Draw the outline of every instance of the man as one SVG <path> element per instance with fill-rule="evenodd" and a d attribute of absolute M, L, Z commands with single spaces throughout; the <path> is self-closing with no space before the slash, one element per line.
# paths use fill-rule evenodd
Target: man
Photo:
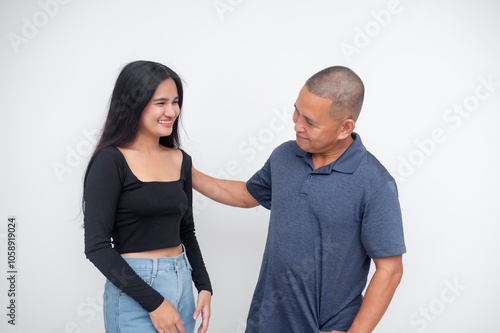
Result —
<path fill-rule="evenodd" d="M 381 164 L 364 147 L 358 134 L 353 132 L 364 99 L 364 86 L 359 77 L 349 68 L 334 66 L 320 71 L 307 80 L 296 101 L 293 117 L 297 140 L 284 143 L 275 149 L 263 167 L 246 182 L 215 179 L 193 169 L 193 187 L 204 195 L 224 204 L 240 207 L 254 207 L 259 204 L 271 210 L 269 230 L 262 266 L 247 320 L 247 333 L 269 333 L 296 332 L 300 333 L 335 332 L 363 333 L 372 332 L 387 308 L 402 276 L 402 255 L 405 251 L 401 214 L 395 181 Z M 371 259 L 377 267 L 363 298 L 362 293 L 366 284 Z"/>

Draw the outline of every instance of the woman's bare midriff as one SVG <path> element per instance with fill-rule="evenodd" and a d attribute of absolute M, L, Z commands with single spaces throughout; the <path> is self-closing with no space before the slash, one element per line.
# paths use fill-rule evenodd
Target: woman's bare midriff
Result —
<path fill-rule="evenodd" d="M 175 257 L 183 253 L 183 249 L 182 245 L 178 245 L 180 246 L 169 248 L 159 249 L 141 252 L 133 253 L 126 253 L 120 255 L 123 257 L 148 258 L 174 257 Z"/>

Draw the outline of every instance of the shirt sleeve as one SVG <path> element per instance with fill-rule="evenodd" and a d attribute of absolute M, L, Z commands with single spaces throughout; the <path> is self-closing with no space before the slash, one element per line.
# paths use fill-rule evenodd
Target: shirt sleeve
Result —
<path fill-rule="evenodd" d="M 363 245 L 369 257 L 374 258 L 380 258 L 398 255 L 406 252 L 404 237 L 400 204 L 398 198 L 396 183 L 392 180 L 383 185 L 370 197 L 365 206 L 362 223 L 361 237 Z"/>
<path fill-rule="evenodd" d="M 98 152 L 89 166 L 84 183 L 84 224 L 85 252 L 86 256 L 101 272 L 111 282 L 118 288 L 138 302 L 148 312 L 153 311 L 161 305 L 164 299 L 155 289 L 150 286 L 141 278 L 136 273 L 112 246 L 111 240 L 114 228 L 116 211 L 121 191 L 122 178 L 124 175 L 123 166 L 112 152 L 105 148 Z"/>
<path fill-rule="evenodd" d="M 195 233 L 195 228 L 193 215 L 192 198 L 192 183 L 191 168 L 192 164 L 191 157 L 187 154 L 183 152 L 183 157 L 182 172 L 184 180 L 184 190 L 188 199 L 188 206 L 182 218 L 180 228 L 180 234 L 181 242 L 184 244 L 189 261 L 192 267 L 192 279 L 198 291 L 205 290 L 212 292 L 212 288 L 210 280 Z"/>
<path fill-rule="evenodd" d="M 268 209 L 271 209 L 272 193 L 271 184 L 271 163 L 269 158 L 266 162 L 264 166 L 258 171 L 247 181 L 246 185 L 247 189 L 252 196 L 259 202 L 259 204 Z"/>

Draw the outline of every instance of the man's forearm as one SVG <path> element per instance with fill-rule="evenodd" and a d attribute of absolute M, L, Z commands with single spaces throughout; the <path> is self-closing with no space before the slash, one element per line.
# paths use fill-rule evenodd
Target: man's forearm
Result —
<path fill-rule="evenodd" d="M 373 331 L 381 319 L 389 305 L 402 276 L 402 269 L 401 256 L 396 256 L 382 259 L 386 260 L 376 270 L 367 288 L 361 307 L 350 328 L 347 333 L 369 333 Z"/>
<path fill-rule="evenodd" d="M 251 196 L 246 187 L 246 183 L 241 181 L 234 181 L 214 178 L 200 172 L 193 167 L 192 172 L 193 188 L 202 194 L 220 203 L 232 206 L 246 208 L 256 207 L 260 204 Z"/>

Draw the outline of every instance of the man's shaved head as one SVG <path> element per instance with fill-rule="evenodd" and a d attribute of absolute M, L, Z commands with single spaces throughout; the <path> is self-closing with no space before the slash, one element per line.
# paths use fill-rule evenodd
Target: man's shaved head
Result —
<path fill-rule="evenodd" d="M 331 114 L 334 116 L 340 113 L 356 121 L 359 115 L 363 103 L 364 95 L 364 86 L 358 75 L 348 68 L 340 66 L 334 66 L 322 70 L 311 77 L 306 81 L 305 85 L 310 92 L 322 98 L 327 98 L 332 101 L 331 110 Z"/>

